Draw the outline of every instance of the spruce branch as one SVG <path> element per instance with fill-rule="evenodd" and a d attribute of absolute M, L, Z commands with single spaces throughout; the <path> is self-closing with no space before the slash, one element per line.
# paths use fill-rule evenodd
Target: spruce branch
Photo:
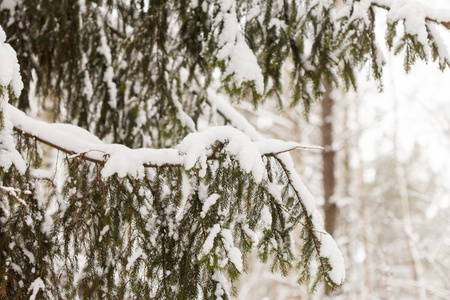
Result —
<path fill-rule="evenodd" d="M 10 105 L 7 108 L 16 113 L 20 113 L 22 117 L 16 118 L 12 118 L 14 125 L 14 130 L 20 134 L 30 138 L 33 138 L 40 142 L 69 155 L 69 159 L 77 158 L 95 163 L 101 166 L 105 165 L 113 154 L 99 148 L 105 144 L 100 143 L 96 144 L 90 143 L 94 147 L 98 145 L 99 149 L 91 149 L 86 151 L 80 152 L 62 141 L 58 140 L 49 141 L 46 137 L 59 134 L 61 133 L 54 130 L 50 123 L 46 123 L 41 121 L 37 121 L 24 115 L 21 111 Z M 309 150 L 321 150 L 322 148 L 318 146 L 308 146 L 295 143 L 285 143 L 273 149 L 270 147 L 262 150 L 260 155 L 267 156 L 275 156 L 280 154 L 298 149 Z M 174 161 L 179 161 L 182 156 L 179 152 L 176 156 L 173 155 L 163 163 L 143 163 L 143 167 L 150 168 L 167 167 L 172 168 L 179 167 L 183 167 L 184 163 L 172 162 L 170 158 L 175 158 Z M 208 161 L 218 159 L 217 152 L 220 152 L 225 145 L 220 142 L 207 157 Z M 90 144 L 85 138 L 78 136 L 76 141 L 80 144 Z M 45 134 L 42 134 L 42 131 L 34 131 L 34 128 L 43 125 L 46 130 Z M 119 150 L 131 150 L 130 148 L 123 146 Z M 171 150 L 176 151 L 175 149 L 161 149 L 161 151 Z"/>
<path fill-rule="evenodd" d="M 448 29 L 450 29 L 450 20 L 448 21 L 444 21 L 438 20 L 434 18 L 430 17 L 425 17 L 425 21 L 430 22 L 437 24 L 442 25 Z M 371 2 L 371 7 L 376 7 L 389 11 L 391 10 L 391 7 L 387 5 L 381 4 L 374 1 L 375 2 Z M 360 2 L 362 0 L 356 0 L 356 2 Z"/>
<path fill-rule="evenodd" d="M 313 213 L 310 208 L 306 205 L 303 193 L 299 190 L 298 181 L 296 173 L 291 169 L 283 158 L 278 156 L 279 157 L 274 157 L 283 170 L 288 180 L 287 184 L 291 187 L 294 192 L 298 204 L 301 208 L 305 221 L 304 227 L 308 232 L 305 242 L 306 245 L 311 243 L 320 266 L 317 271 L 316 284 L 320 282 L 323 277 L 333 290 L 343 284 L 343 282 L 335 282 L 330 278 L 329 272 L 332 268 L 328 260 L 328 258 L 321 255 L 322 237 L 324 234 L 329 235 L 322 229 L 316 230 L 316 225 L 313 220 Z M 309 259 L 301 261 L 305 264 L 303 266 L 306 271 Z"/>

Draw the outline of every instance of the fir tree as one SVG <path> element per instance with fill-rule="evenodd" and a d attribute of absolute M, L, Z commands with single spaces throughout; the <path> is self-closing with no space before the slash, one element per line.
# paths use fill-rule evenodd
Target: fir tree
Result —
<path fill-rule="evenodd" d="M 365 63 L 371 64 L 374 78 L 381 80 L 383 59 L 375 36 L 375 9 L 389 10 L 388 46 L 405 56 L 405 70 L 409 69 L 417 58 L 438 60 L 442 68 L 449 64 L 449 55 L 440 38 L 437 26 L 450 27 L 444 14 L 424 8 L 422 18 L 411 18 L 408 9 L 365 1 L 220 0 L 174 1 L 141 0 L 17 1 L 1 1 L 0 60 L 1 133 L 0 150 L 1 201 L 0 206 L 0 298 L 65 299 L 227 299 L 236 293 L 235 282 L 247 266 L 246 259 L 251 250 L 258 250 L 259 257 L 284 275 L 294 265 L 299 271 L 299 283 L 310 282 L 314 291 L 322 280 L 333 289 L 343 284 L 345 274 L 342 257 L 333 240 L 323 229 L 311 196 L 295 170 L 288 151 L 303 147 L 299 144 L 265 139 L 229 104 L 247 98 L 257 107 L 265 101 L 278 101 L 280 106 L 303 104 L 306 114 L 312 102 L 322 97 L 324 81 L 335 86 L 356 87 L 354 72 Z M 73 124 L 48 124 L 28 117 L 22 111 L 32 114 L 36 101 L 39 108 L 52 107 L 54 121 Z M 301 225 L 302 252 L 298 258 L 294 256 L 291 232 Z M 54 167 L 47 171 L 42 161 L 44 143 L 55 151 Z M 292 93 L 288 102 L 282 97 L 287 82 Z M 20 81 L 14 52 L 9 45 L 16 51 L 22 77 Z M 397 37 L 397 28 L 404 25 L 404 35 Z M 285 69 L 290 70 L 289 78 L 282 77 Z"/>

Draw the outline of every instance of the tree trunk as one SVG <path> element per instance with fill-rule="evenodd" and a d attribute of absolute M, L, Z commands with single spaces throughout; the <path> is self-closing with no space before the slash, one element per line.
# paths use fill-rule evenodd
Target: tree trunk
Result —
<path fill-rule="evenodd" d="M 323 163 L 323 177 L 324 199 L 325 221 L 325 230 L 332 235 L 335 229 L 337 210 L 336 204 L 333 200 L 333 197 L 335 189 L 335 161 L 334 163 L 335 152 L 333 148 L 333 127 L 332 120 L 333 100 L 331 97 L 331 86 L 327 83 L 325 83 L 326 92 L 322 104 L 322 125 L 321 129 L 322 133 L 322 145 L 324 149 L 322 153 Z"/>
<path fill-rule="evenodd" d="M 325 229 L 330 235 L 333 235 L 336 225 L 337 207 L 333 197 L 335 189 L 335 161 L 334 163 L 335 152 L 333 148 L 333 126 L 332 122 L 333 116 L 333 100 L 331 96 L 332 88 L 329 83 L 325 82 L 324 85 L 326 90 L 324 98 L 322 101 L 322 124 L 321 128 L 322 134 L 322 145 L 324 149 L 322 153 L 323 163 L 323 171 L 322 169 L 323 177 L 324 199 Z M 325 292 L 327 295 L 331 295 L 331 290 L 327 285 Z"/>

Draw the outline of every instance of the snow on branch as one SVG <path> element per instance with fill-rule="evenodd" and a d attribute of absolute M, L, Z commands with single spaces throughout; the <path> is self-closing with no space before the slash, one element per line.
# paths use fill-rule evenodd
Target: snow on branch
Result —
<path fill-rule="evenodd" d="M 272 156 L 296 149 L 309 150 L 323 150 L 323 147 L 312 145 L 305 145 L 294 143 L 295 145 L 282 142 L 288 149 L 284 149 L 279 151 L 283 146 L 279 144 L 280 140 L 271 139 L 267 139 L 261 135 L 249 121 L 230 104 L 225 96 L 217 92 L 212 88 L 207 89 L 208 97 L 208 104 L 228 122 L 235 128 L 244 133 L 254 141 L 261 144 L 259 147 L 266 147 L 263 155 Z"/>
<path fill-rule="evenodd" d="M 19 96 L 24 86 L 21 79 L 20 69 L 15 50 L 6 42 L 6 35 L 2 27 L 0 25 L 0 167 L 7 168 L 14 164 L 20 173 L 24 173 L 26 168 L 25 162 L 20 154 L 16 149 L 14 140 L 12 134 L 13 126 L 8 120 L 8 114 L 6 110 L 10 97 Z M 16 196 L 17 200 L 26 206 L 25 202 Z"/>
<path fill-rule="evenodd" d="M 231 126 L 218 126 L 210 127 L 200 132 L 195 132 L 186 136 L 176 148 L 162 149 L 131 149 L 123 145 L 115 144 L 106 144 L 87 131 L 76 126 L 65 124 L 52 124 L 32 119 L 13 106 L 8 105 L 7 109 L 9 120 L 19 132 L 66 153 L 70 154 L 69 158 L 79 158 L 91 161 L 102 165 L 102 176 L 107 177 L 117 174 L 121 177 L 129 175 L 139 178 L 144 178 L 146 167 L 182 167 L 188 170 L 195 168 L 199 171 L 198 176 L 202 177 L 206 175 L 207 161 L 219 159 L 219 155 L 224 153 L 239 163 L 240 168 L 246 173 L 250 173 L 257 184 L 268 184 L 269 192 L 275 200 L 281 204 L 281 191 L 275 182 L 267 181 L 267 174 L 266 163 L 261 156 L 271 156 L 281 165 L 288 181 L 284 183 L 294 191 L 297 202 L 296 206 L 301 208 L 301 213 L 305 218 L 304 226 L 313 242 L 309 243 L 311 251 L 315 252 L 321 266 L 319 271 L 328 283 L 335 287 L 342 284 L 345 278 L 345 269 L 342 255 L 335 242 L 324 230 L 315 207 L 315 201 L 294 168 L 293 160 L 287 152 L 296 149 L 320 149 L 320 147 L 309 147 L 293 142 L 285 142 L 273 139 L 261 139 L 255 142 L 244 132 Z M 239 256 L 232 243 L 227 243 L 229 254 L 238 271 L 242 269 Z M 17 189 L 1 188 L 17 198 L 23 205 L 27 204 L 16 196 Z M 232 120 L 234 111 L 225 109 L 223 113 L 228 114 Z M 209 243 L 205 243 L 202 255 L 208 252 Z M 243 123 L 244 129 L 249 130 L 250 123 Z M 302 261 L 306 268 L 309 263 L 309 258 Z M 208 207 L 204 207 L 202 215 L 206 215 Z M 227 107 L 225 101 L 219 107 Z M 212 240 L 216 236 L 210 233 Z"/>
<path fill-rule="evenodd" d="M 247 44 L 244 36 L 239 27 L 239 22 L 236 13 L 236 9 L 234 1 L 222 0 L 224 1 L 220 1 L 220 12 L 216 19 L 216 25 L 223 21 L 223 29 L 220 33 L 218 39 L 218 45 L 220 49 L 217 54 L 217 58 L 221 60 L 227 61 L 227 66 L 225 76 L 233 74 L 236 83 L 239 87 L 244 81 L 252 81 L 254 82 L 257 93 L 262 94 L 264 93 L 264 80 L 261 68 L 258 64 L 256 56 Z"/>
<path fill-rule="evenodd" d="M 397 17 L 397 19 L 403 18 L 412 20 L 417 18 L 418 16 L 423 17 L 423 21 L 433 22 L 444 26 L 448 28 L 450 27 L 450 9 L 437 9 L 427 4 L 413 0 L 376 0 L 371 2 L 371 6 L 378 7 L 389 11 L 392 17 Z M 357 2 L 365 2 L 363 1 L 357 0 Z"/>
<path fill-rule="evenodd" d="M 23 205 L 26 207 L 28 207 L 27 203 L 16 194 L 18 193 L 22 193 L 26 195 L 31 195 L 31 191 L 25 190 L 27 191 L 25 191 L 11 187 L 0 186 L 0 189 L 5 191 L 15 198 L 16 199 Z"/>
<path fill-rule="evenodd" d="M 312 238 L 314 249 L 318 255 L 321 268 L 328 276 L 325 280 L 331 280 L 331 286 L 343 284 L 346 275 L 344 259 L 334 239 L 324 230 L 319 213 L 315 208 L 315 200 L 297 172 L 294 167 L 294 163 L 290 155 L 284 151 L 277 153 L 277 149 L 282 149 L 282 146 L 288 146 L 288 144 L 277 140 L 267 140 L 237 111 L 229 103 L 220 93 L 216 93 L 213 89 L 208 89 L 208 103 L 224 118 L 233 126 L 250 136 L 255 140 L 257 140 L 256 144 L 261 143 L 260 149 L 265 147 L 266 153 L 271 153 L 282 167 L 288 179 L 288 183 L 293 189 L 299 204 L 309 217 L 303 225 L 314 237 Z M 270 194 L 281 203 L 281 192 L 275 183 L 271 183 L 268 187 Z M 323 148 L 316 146 L 304 146 L 298 145 L 297 148 L 312 150 L 318 150 Z M 331 266 L 328 271 L 327 265 Z"/>
<path fill-rule="evenodd" d="M 438 9 L 425 3 L 412 0 L 375 0 L 370 3 L 370 6 L 381 8 L 388 11 L 388 20 L 392 21 L 400 20 L 404 20 L 405 24 L 405 29 L 409 34 L 417 35 L 420 41 L 424 44 L 427 37 L 425 27 L 427 22 L 429 22 L 442 25 L 448 29 L 450 29 L 450 9 L 444 9 L 440 8 Z M 356 1 L 362 3 L 365 1 Z"/>
<path fill-rule="evenodd" d="M 5 43 L 6 39 L 6 35 L 1 26 L 0 27 L 0 86 L 6 86 L 10 85 L 13 91 L 16 96 L 20 95 L 23 85 L 19 71 L 20 67 L 17 60 L 16 53 L 12 47 L 7 43 Z"/>
<path fill-rule="evenodd" d="M 201 170 L 206 170 L 205 162 L 216 158 L 213 146 L 216 142 L 222 143 L 224 151 L 235 157 L 245 172 L 253 174 L 257 182 L 261 182 L 264 166 L 261 156 L 271 156 L 297 149 L 320 149 L 320 147 L 305 146 L 295 142 L 288 142 L 272 139 L 253 142 L 245 133 L 231 126 L 217 126 L 208 128 L 203 131 L 189 134 L 176 148 L 156 149 L 131 149 L 121 144 L 106 144 L 88 131 L 73 125 L 56 123 L 52 124 L 32 119 L 15 107 L 8 105 L 8 115 L 16 130 L 56 149 L 69 154 L 69 158 L 79 157 L 83 159 L 103 165 L 102 175 L 107 177 L 116 173 L 122 177 L 128 174 L 139 177 L 144 176 L 144 167 L 183 167 L 190 170 L 198 163 Z"/>
<path fill-rule="evenodd" d="M 281 165 L 288 177 L 289 183 L 293 189 L 297 199 L 298 199 L 303 211 L 306 211 L 310 217 L 306 221 L 311 223 L 303 225 L 314 235 L 313 242 L 313 246 L 319 255 L 319 261 L 321 269 L 329 276 L 324 280 L 331 280 L 331 286 L 342 284 L 344 282 L 346 275 L 344 259 L 336 243 L 330 234 L 326 232 L 322 225 L 323 221 L 319 213 L 315 208 L 315 202 L 314 198 L 301 179 L 294 167 L 294 162 L 288 153 L 284 153 L 277 156 L 276 159 Z M 326 267 L 329 263 L 330 270 Z"/>
<path fill-rule="evenodd" d="M 446 29 L 450 29 L 450 9 L 438 8 L 427 3 L 415 0 L 379 0 L 369 1 L 358 0 L 356 1 L 350 1 L 340 9 L 337 14 L 337 19 L 344 19 L 348 18 L 348 24 L 361 21 L 369 27 L 374 27 L 374 8 L 379 8 L 387 11 L 386 17 L 388 25 L 386 36 L 386 41 L 390 49 L 396 54 L 406 50 L 405 61 L 405 70 L 409 71 L 410 67 L 414 64 L 416 58 L 426 61 L 430 58 L 435 61 L 439 61 L 441 70 L 450 65 L 450 57 L 448 54 L 448 46 L 444 42 L 440 31 L 435 28 L 439 25 L 443 25 Z M 398 30 L 396 25 L 401 25 L 403 30 Z"/>

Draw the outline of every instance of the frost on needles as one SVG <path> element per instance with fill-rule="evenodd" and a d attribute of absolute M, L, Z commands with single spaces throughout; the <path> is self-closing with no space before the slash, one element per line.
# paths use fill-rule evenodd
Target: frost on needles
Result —
<path fill-rule="evenodd" d="M 256 1 L 210 0 L 188 1 L 95 1 L 3 1 L 0 5 L 0 106 L 1 120 L 0 143 L 0 298 L 63 299 L 227 299 L 237 294 L 236 280 L 248 267 L 248 256 L 253 251 L 275 271 L 286 275 L 290 269 L 297 269 L 299 283 L 308 283 L 314 292 L 323 281 L 334 289 L 344 283 L 345 269 L 343 258 L 333 238 L 324 231 L 320 214 L 311 195 L 295 169 L 289 150 L 310 148 L 297 143 L 266 139 L 234 107 L 235 101 L 248 101 L 259 107 L 265 101 L 277 101 L 279 108 L 302 103 L 307 114 L 311 103 L 322 97 L 324 81 L 336 86 L 355 87 L 355 70 L 367 63 L 371 65 L 373 78 L 381 80 L 384 59 L 374 32 L 377 10 L 388 10 L 386 41 L 394 52 L 405 56 L 405 69 L 409 69 L 416 59 L 435 59 L 443 69 L 449 62 L 448 51 L 440 36 L 441 28 L 449 28 L 448 12 L 438 11 L 413 1 Z M 294 251 L 293 233 L 300 227 L 300 254 Z M 38 114 L 49 114 L 52 122 L 38 120 Z"/>

